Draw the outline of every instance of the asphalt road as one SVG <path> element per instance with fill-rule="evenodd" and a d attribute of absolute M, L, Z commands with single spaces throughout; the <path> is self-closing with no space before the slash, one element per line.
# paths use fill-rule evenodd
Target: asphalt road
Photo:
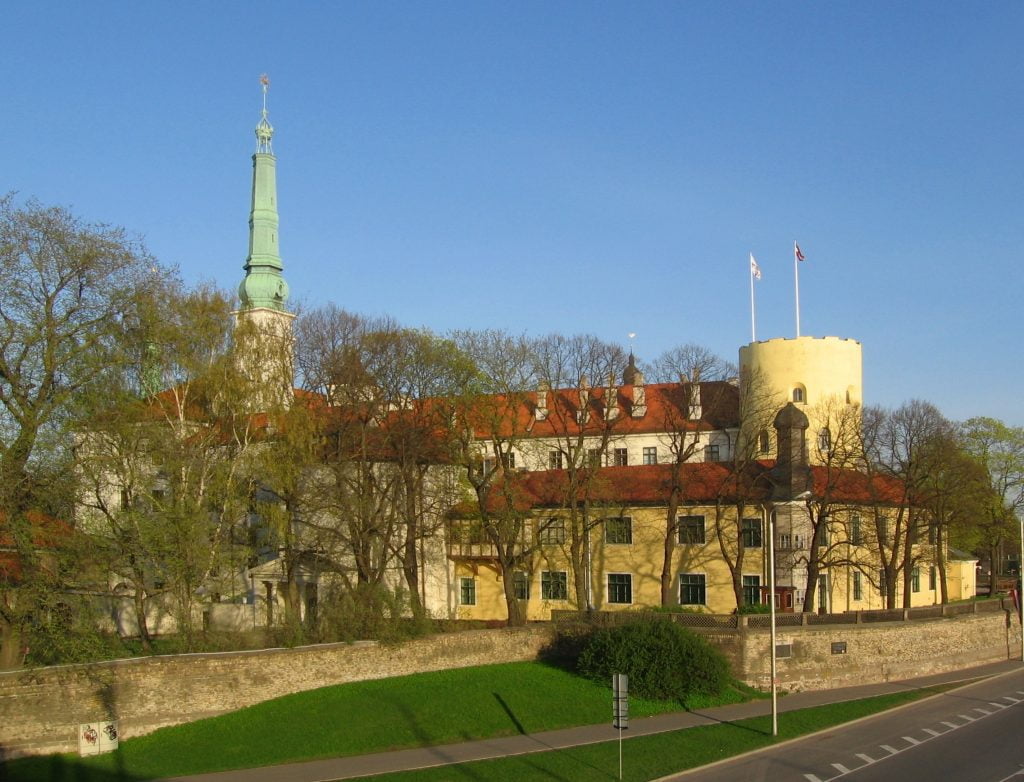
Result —
<path fill-rule="evenodd" d="M 1024 670 L 1018 670 L 820 733 L 739 758 L 665 778 L 685 782 L 893 782 L 1024 782 Z"/>

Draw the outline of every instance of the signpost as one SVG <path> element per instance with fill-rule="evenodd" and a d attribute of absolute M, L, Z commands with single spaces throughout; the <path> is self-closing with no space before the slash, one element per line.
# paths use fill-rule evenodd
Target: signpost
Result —
<path fill-rule="evenodd" d="M 613 674 L 613 727 L 618 729 L 619 743 L 619 777 L 621 781 L 623 772 L 622 765 L 622 731 L 628 728 L 629 715 L 628 698 L 628 676 L 624 674 Z"/>

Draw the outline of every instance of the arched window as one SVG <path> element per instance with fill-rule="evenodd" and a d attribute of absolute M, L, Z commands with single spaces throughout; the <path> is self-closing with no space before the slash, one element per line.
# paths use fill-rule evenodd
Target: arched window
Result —
<path fill-rule="evenodd" d="M 803 385 L 797 384 L 799 385 L 794 386 L 792 393 L 792 401 L 799 404 L 806 403 L 806 391 Z"/>
<path fill-rule="evenodd" d="M 766 454 L 770 452 L 770 438 L 767 430 L 762 430 L 759 435 L 758 443 L 759 445 L 759 453 Z"/>
<path fill-rule="evenodd" d="M 831 443 L 831 436 L 830 431 L 827 427 L 820 430 L 818 436 L 818 448 L 822 453 L 826 453 L 830 452 L 832 444 Z"/>

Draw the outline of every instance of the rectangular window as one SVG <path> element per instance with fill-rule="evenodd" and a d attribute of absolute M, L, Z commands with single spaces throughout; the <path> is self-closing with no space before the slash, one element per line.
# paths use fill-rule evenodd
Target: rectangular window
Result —
<path fill-rule="evenodd" d="M 863 590 L 862 585 L 862 573 L 854 571 L 853 576 L 853 600 L 862 600 L 863 596 L 862 594 Z"/>
<path fill-rule="evenodd" d="M 541 598 L 547 600 L 558 600 L 563 601 L 568 599 L 567 574 L 565 571 L 542 571 L 541 576 Z"/>
<path fill-rule="evenodd" d="M 679 578 L 680 586 L 680 595 L 679 599 L 680 605 L 702 605 L 706 604 L 706 576 L 703 574 L 680 574 Z"/>
<path fill-rule="evenodd" d="M 931 545 L 936 545 L 938 536 L 938 532 L 936 524 L 928 524 L 928 543 Z"/>
<path fill-rule="evenodd" d="M 742 540 L 744 548 L 760 548 L 762 545 L 762 531 L 761 520 L 758 518 L 746 518 L 742 520 Z"/>
<path fill-rule="evenodd" d="M 781 533 L 779 536 L 779 548 L 783 550 L 790 550 L 792 547 L 792 537 L 790 533 Z"/>
<path fill-rule="evenodd" d="M 542 520 L 538 535 L 540 544 L 561 544 L 565 542 L 566 534 L 565 519 L 557 517 Z"/>
<path fill-rule="evenodd" d="M 862 542 L 861 518 L 858 514 L 851 517 L 850 528 L 850 542 L 855 545 L 860 545 Z"/>
<path fill-rule="evenodd" d="M 761 603 L 760 592 L 760 576 L 756 575 L 742 575 L 742 587 L 743 601 L 744 605 L 757 605 Z"/>
<path fill-rule="evenodd" d="M 911 573 L 911 591 L 917 594 L 920 590 L 920 568 L 914 567 Z"/>
<path fill-rule="evenodd" d="M 829 596 L 828 575 L 824 574 L 819 577 L 819 581 L 817 595 L 818 610 L 821 612 L 828 612 L 828 600 Z"/>
<path fill-rule="evenodd" d="M 658 464 L 657 447 L 643 447 L 643 464 L 648 465 Z"/>
<path fill-rule="evenodd" d="M 705 462 L 716 462 L 720 461 L 720 445 L 708 445 L 704 447 Z"/>
<path fill-rule="evenodd" d="M 937 588 L 937 583 L 936 581 L 937 575 L 935 566 L 931 566 L 929 570 L 929 589 L 933 591 Z"/>
<path fill-rule="evenodd" d="M 614 466 L 628 466 L 628 448 L 615 448 L 613 451 L 613 460 Z"/>
<path fill-rule="evenodd" d="M 482 461 L 482 475 L 488 475 L 494 470 L 496 463 L 495 459 L 491 457 L 485 457 Z"/>
<path fill-rule="evenodd" d="M 888 520 L 883 517 L 878 519 L 877 526 L 880 542 L 887 542 L 889 537 L 888 528 Z"/>
<path fill-rule="evenodd" d="M 460 603 L 463 605 L 476 605 L 476 600 L 475 578 L 470 577 L 464 577 L 460 579 Z"/>
<path fill-rule="evenodd" d="M 550 450 L 549 452 L 548 463 L 549 469 L 563 469 L 563 456 L 561 450 Z"/>
<path fill-rule="evenodd" d="M 617 574 L 613 573 L 608 575 L 608 603 L 627 604 L 632 603 L 631 574 Z"/>
<path fill-rule="evenodd" d="M 706 542 L 705 529 L 705 517 L 701 515 L 680 516 L 677 522 L 678 530 L 678 543 L 685 545 L 703 544 Z"/>
<path fill-rule="evenodd" d="M 818 544 L 819 548 L 827 548 L 830 544 L 830 530 L 827 516 L 822 515 L 819 519 L 819 523 Z"/>
<path fill-rule="evenodd" d="M 513 582 L 515 598 L 518 600 L 529 600 L 529 578 L 526 572 L 516 571 L 513 575 Z"/>
<path fill-rule="evenodd" d="M 503 467 L 507 469 L 514 469 L 516 465 L 515 455 L 512 451 L 504 454 L 503 453 L 501 458 Z"/>
<path fill-rule="evenodd" d="M 631 517 L 613 517 L 605 519 L 605 542 L 609 544 L 632 544 L 632 522 Z"/>
<path fill-rule="evenodd" d="M 602 464 L 602 450 L 599 448 L 588 449 L 588 465 L 591 467 L 600 467 Z"/>

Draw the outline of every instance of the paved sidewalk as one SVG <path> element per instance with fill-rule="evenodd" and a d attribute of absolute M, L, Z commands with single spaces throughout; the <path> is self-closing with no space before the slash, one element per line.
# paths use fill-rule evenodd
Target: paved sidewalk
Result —
<path fill-rule="evenodd" d="M 565 748 L 617 739 L 618 732 L 611 727 L 609 723 L 478 741 L 224 772 L 169 778 L 162 782 L 324 782 L 408 770 Z M 788 694 L 778 701 L 780 713 L 804 708 L 997 675 L 1021 669 L 1021 662 L 1011 660 L 985 666 L 907 680 L 835 689 Z M 633 720 L 624 736 L 629 738 L 769 714 L 770 704 L 766 699 L 754 702 L 720 707 L 693 712 L 683 712 Z"/>

